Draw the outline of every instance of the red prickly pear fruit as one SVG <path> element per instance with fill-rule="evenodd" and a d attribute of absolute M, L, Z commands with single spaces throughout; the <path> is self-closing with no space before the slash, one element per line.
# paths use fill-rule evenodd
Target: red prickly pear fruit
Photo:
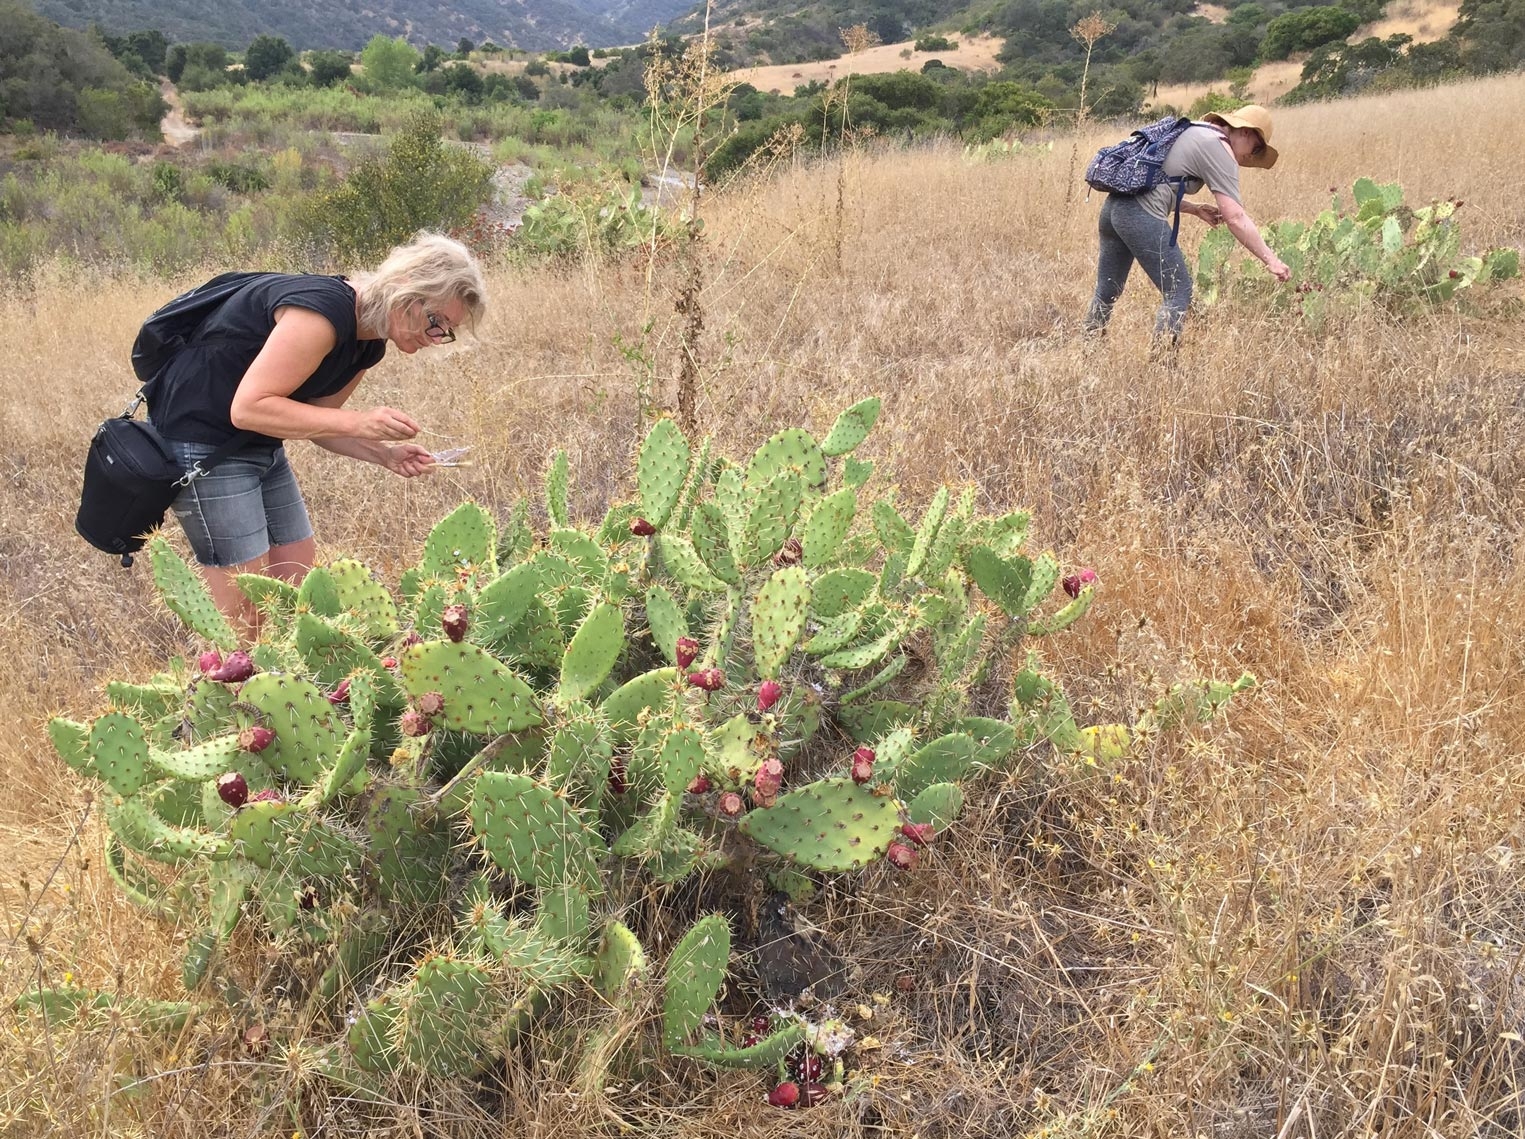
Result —
<path fill-rule="evenodd" d="M 899 842 L 892 842 L 886 852 L 886 859 L 898 869 L 907 870 L 914 868 L 919 857 L 918 852 L 913 848 Z"/>
<path fill-rule="evenodd" d="M 754 799 L 759 807 L 771 807 L 781 787 L 784 771 L 782 764 L 776 757 L 770 757 L 761 764 L 754 778 Z"/>
<path fill-rule="evenodd" d="M 409 630 L 400 643 L 402 647 L 410 647 L 417 644 L 423 643 L 423 637 L 415 630 Z"/>
<path fill-rule="evenodd" d="M 630 532 L 634 535 L 640 537 L 650 537 L 657 532 L 656 526 L 643 517 L 638 516 L 631 519 L 629 526 Z"/>
<path fill-rule="evenodd" d="M 1459 271 L 1455 269 L 1450 270 L 1448 275 L 1450 279 L 1459 279 L 1461 275 Z"/>
<path fill-rule="evenodd" d="M 419 713 L 430 718 L 437 716 L 443 711 L 444 701 L 442 694 L 435 692 L 427 692 L 419 697 L 416 703 L 416 707 Z"/>
<path fill-rule="evenodd" d="M 404 736 L 413 737 L 420 737 L 426 735 L 431 728 L 428 718 L 416 709 L 409 709 L 404 711 L 399 719 L 399 728 Z"/>
<path fill-rule="evenodd" d="M 823 1071 L 823 1062 L 820 1056 L 807 1052 L 795 1065 L 796 1071 L 800 1078 L 808 1082 L 819 1081 Z"/>
<path fill-rule="evenodd" d="M 785 566 L 797 564 L 802 558 L 802 543 L 796 538 L 790 537 L 773 556 L 772 561 L 777 566 Z"/>
<path fill-rule="evenodd" d="M 198 658 L 198 669 L 204 675 L 209 675 L 221 666 L 223 659 L 220 652 L 214 649 L 201 653 Z"/>
<path fill-rule="evenodd" d="M 801 1089 L 794 1081 L 785 1081 L 772 1088 L 767 1096 L 768 1105 L 784 1108 L 791 1108 L 797 1105 L 801 1097 Z"/>
<path fill-rule="evenodd" d="M 240 650 L 232 653 L 222 661 L 221 665 L 208 674 L 209 678 L 217 681 L 231 683 L 241 683 L 255 674 L 255 666 L 247 653 Z"/>
<path fill-rule="evenodd" d="M 251 754 L 257 754 L 265 750 L 275 740 L 275 732 L 267 727 L 256 725 L 244 729 L 239 735 L 238 742 L 240 749 Z"/>
<path fill-rule="evenodd" d="M 700 795 L 708 793 L 712 788 L 712 783 L 708 777 L 701 773 L 692 780 L 687 787 L 687 792 L 696 795 Z"/>
<path fill-rule="evenodd" d="M 826 1087 L 818 1082 L 811 1081 L 806 1083 L 803 1093 L 803 1102 L 808 1106 L 813 1106 L 825 1100 L 828 1094 Z"/>
<path fill-rule="evenodd" d="M 754 1033 L 766 1033 L 771 1026 L 771 1019 L 764 1015 L 759 1014 L 752 1019 L 751 1023 L 751 1027 Z"/>
<path fill-rule="evenodd" d="M 759 687 L 757 697 L 757 710 L 761 713 L 767 712 L 775 705 L 782 695 L 782 687 L 776 681 L 766 680 Z"/>
<path fill-rule="evenodd" d="M 248 801 L 249 791 L 245 778 L 241 773 L 229 771 L 218 777 L 216 785 L 218 795 L 224 803 L 233 808 L 241 807 Z"/>
<path fill-rule="evenodd" d="M 328 700 L 333 705 L 345 704 L 349 700 L 350 678 L 345 678 L 338 682 L 334 689 L 326 695 Z"/>
<path fill-rule="evenodd" d="M 936 832 L 935 824 L 929 823 L 908 823 L 902 825 L 900 833 L 921 847 L 929 845 Z"/>
<path fill-rule="evenodd" d="M 689 673 L 687 679 L 690 685 L 707 692 L 713 692 L 725 687 L 725 674 L 720 668 L 709 668 Z"/>
<path fill-rule="evenodd" d="M 865 746 L 861 746 L 853 754 L 850 775 L 854 782 L 861 785 L 870 781 L 873 776 L 873 768 L 876 757 L 874 750 Z"/>
<path fill-rule="evenodd" d="M 735 792 L 726 792 L 720 796 L 717 806 L 719 813 L 725 817 L 732 818 L 740 816 L 746 807 L 741 795 Z"/>
<path fill-rule="evenodd" d="M 611 762 L 608 780 L 609 789 L 613 794 L 622 795 L 628 791 L 629 787 L 626 768 L 624 761 L 620 759 L 616 759 Z"/>
<path fill-rule="evenodd" d="M 398 666 L 397 658 L 389 656 L 381 659 L 381 663 L 383 667 L 389 670 L 395 670 Z"/>
<path fill-rule="evenodd" d="M 444 609 L 441 619 L 443 630 L 450 641 L 458 643 L 464 639 L 469 626 L 469 619 L 466 607 L 460 604 L 453 604 Z"/>
<path fill-rule="evenodd" d="M 317 891 L 315 887 L 311 885 L 306 885 L 303 889 L 299 898 L 299 904 L 301 909 L 310 911 L 317 907 L 320 899 Z"/>
<path fill-rule="evenodd" d="M 1066 576 L 1062 583 L 1065 593 L 1073 599 L 1078 597 L 1083 588 L 1097 581 L 1097 576 L 1094 570 L 1087 568 L 1075 574 Z"/>
<path fill-rule="evenodd" d="M 697 641 L 690 637 L 684 636 L 678 638 L 675 644 L 675 658 L 679 669 L 687 669 L 697 657 L 700 647 Z"/>
<path fill-rule="evenodd" d="M 248 797 L 247 803 L 250 804 L 269 801 L 278 803 L 283 801 L 282 797 L 278 791 L 274 789 L 268 788 L 257 792 Z"/>

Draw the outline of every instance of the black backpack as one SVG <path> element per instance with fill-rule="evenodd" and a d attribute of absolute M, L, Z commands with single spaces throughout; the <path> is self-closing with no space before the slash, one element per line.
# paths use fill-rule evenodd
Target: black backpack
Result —
<path fill-rule="evenodd" d="M 134 342 L 131 357 L 133 370 L 144 386 L 121 415 L 104 421 L 93 436 L 86 459 L 76 531 L 96 548 L 120 556 L 123 567 L 131 566 L 134 554 L 144 546 L 147 533 L 162 524 L 166 512 L 182 490 L 256 435 L 248 430 L 236 434 L 188 471 L 174 458 L 153 424 L 132 418 L 150 386 L 169 359 L 194 336 L 208 316 L 259 273 L 239 272 L 222 274 L 165 304 L 148 317 Z"/>
<path fill-rule="evenodd" d="M 256 272 L 230 272 L 218 276 L 168 302 L 150 315 L 141 328 L 132 348 L 131 360 L 134 373 L 144 385 L 150 384 L 170 358 L 194 336 L 205 320 L 229 298 L 262 273 Z"/>

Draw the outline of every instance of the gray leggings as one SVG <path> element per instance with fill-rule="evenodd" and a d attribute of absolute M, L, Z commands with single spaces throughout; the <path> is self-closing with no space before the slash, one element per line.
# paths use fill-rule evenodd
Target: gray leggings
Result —
<path fill-rule="evenodd" d="M 1136 198 L 1109 195 L 1101 209 L 1099 223 L 1100 246 L 1095 293 L 1083 321 L 1089 332 L 1104 329 L 1123 290 L 1135 259 L 1164 297 L 1155 321 L 1155 334 L 1168 332 L 1172 340 L 1178 338 L 1192 298 L 1192 276 L 1179 246 L 1170 244 L 1171 224 L 1148 212 Z"/>

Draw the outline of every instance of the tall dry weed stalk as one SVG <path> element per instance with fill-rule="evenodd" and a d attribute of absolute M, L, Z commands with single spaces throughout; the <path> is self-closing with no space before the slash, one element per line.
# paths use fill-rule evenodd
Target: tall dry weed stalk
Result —
<path fill-rule="evenodd" d="M 1116 25 L 1104 19 L 1099 11 L 1094 11 L 1070 28 L 1071 37 L 1086 47 L 1075 118 L 1076 138 L 1072 141 L 1069 176 L 1066 188 L 1066 205 L 1071 204 L 1076 190 L 1076 173 L 1079 157 L 1079 133 L 1083 131 L 1089 119 L 1089 107 L 1087 101 L 1087 87 L 1089 68 L 1095 44 L 1116 29 Z"/>
<path fill-rule="evenodd" d="M 686 214 L 676 253 L 678 276 L 674 308 L 679 324 L 676 393 L 677 421 L 690 437 L 699 434 L 698 399 L 703 370 L 701 344 L 705 325 L 702 295 L 705 283 L 701 205 L 704 189 L 703 170 L 710 140 L 708 134 L 715 108 L 722 107 L 736 84 L 714 66 L 715 45 L 710 33 L 711 4 L 706 4 L 703 32 L 687 42 L 681 54 L 673 58 L 660 49 L 660 42 L 653 31 L 646 73 L 648 142 L 664 184 L 673 172 L 676 149 L 684 138 L 690 138 L 692 158 Z M 650 304 L 659 262 L 659 237 L 654 225 L 647 251 L 647 297 Z M 641 417 L 649 413 L 650 390 L 642 393 Z"/>

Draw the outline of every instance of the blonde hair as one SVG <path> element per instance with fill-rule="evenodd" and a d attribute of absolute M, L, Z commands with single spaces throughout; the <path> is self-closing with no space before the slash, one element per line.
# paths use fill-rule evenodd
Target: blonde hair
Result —
<path fill-rule="evenodd" d="M 473 329 L 486 310 L 485 280 L 474 256 L 464 244 L 438 233 L 421 232 L 405 245 L 397 246 L 375 270 L 357 275 L 353 283 L 360 296 L 358 316 L 361 328 L 385 334 L 391 314 L 416 303 L 426 311 L 459 299 L 467 309 L 463 324 Z"/>

